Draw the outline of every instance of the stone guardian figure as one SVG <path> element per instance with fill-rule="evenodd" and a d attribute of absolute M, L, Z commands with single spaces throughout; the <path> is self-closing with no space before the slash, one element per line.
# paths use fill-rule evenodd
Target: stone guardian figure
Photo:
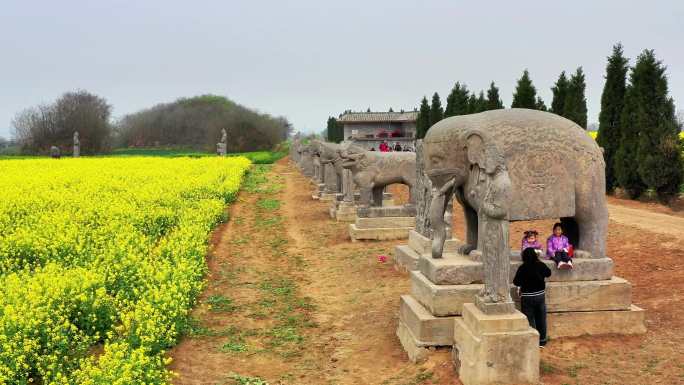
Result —
<path fill-rule="evenodd" d="M 227 133 L 225 129 L 221 129 L 222 135 L 219 143 L 217 143 L 217 151 L 219 156 L 225 156 L 227 152 Z"/>
<path fill-rule="evenodd" d="M 73 157 L 80 157 L 80 142 L 78 130 L 74 132 L 73 141 Z"/>

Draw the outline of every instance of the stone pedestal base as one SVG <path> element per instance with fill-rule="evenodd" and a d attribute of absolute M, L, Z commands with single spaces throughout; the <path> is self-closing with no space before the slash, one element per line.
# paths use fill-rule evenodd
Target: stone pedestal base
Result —
<path fill-rule="evenodd" d="M 394 252 L 394 259 L 395 265 L 399 270 L 409 271 L 418 270 L 418 263 L 422 255 L 429 257 L 431 254 L 431 240 L 415 230 L 410 230 L 408 238 L 408 244 L 396 246 Z M 447 239 L 444 246 L 444 252 L 455 253 L 462 244 L 462 242 L 457 239 L 453 238 L 451 239 Z"/>
<path fill-rule="evenodd" d="M 355 223 L 349 225 L 349 230 L 351 241 L 366 240 L 383 240 L 406 239 L 409 231 L 415 227 L 415 217 L 396 217 L 374 218 L 357 218 Z"/>
<path fill-rule="evenodd" d="M 328 193 L 324 192 L 322 193 L 321 193 L 319 198 L 321 201 L 330 202 L 334 201 L 336 199 L 337 193 Z"/>
<path fill-rule="evenodd" d="M 506 314 L 489 315 L 485 314 L 472 303 L 463 305 L 463 317 L 455 321 L 454 330 L 454 356 L 458 356 L 459 378 L 464 385 L 517 384 L 537 384 L 539 379 L 539 335 L 536 330 L 530 327 L 526 318 L 523 314 L 517 311 Z"/>
<path fill-rule="evenodd" d="M 354 222 L 356 219 L 356 206 L 352 202 L 348 202 L 342 201 L 336 205 L 332 205 L 330 209 L 331 217 L 335 219 L 339 222 Z"/>
<path fill-rule="evenodd" d="M 458 240 L 447 241 L 445 248 L 445 259 L 431 259 L 429 239 L 412 230 L 409 235 L 408 245 L 399 246 L 395 251 L 396 263 L 410 270 L 415 265 L 415 270 L 411 271 L 411 294 L 402 296 L 397 333 L 402 344 L 412 360 L 421 359 L 429 346 L 448 346 L 454 343 L 443 336 L 452 336 L 453 324 L 464 312 L 464 304 L 475 302 L 478 294 L 483 288 L 483 271 L 481 262 L 455 252 L 460 244 Z M 613 266 L 611 258 L 596 258 L 587 254 L 579 254 L 584 258 L 574 258 L 575 269 L 568 271 L 557 270 L 550 262 L 546 262 L 552 268 L 552 276 L 547 280 L 546 293 L 548 337 L 553 338 L 611 334 L 645 334 L 645 311 L 631 304 L 631 283 L 621 278 L 612 276 Z M 511 253 L 511 280 L 520 263 L 518 253 Z M 515 288 L 511 284 L 511 295 L 519 310 L 519 300 Z"/>
<path fill-rule="evenodd" d="M 312 194 L 312 199 L 317 200 L 319 200 L 320 199 L 325 187 L 325 184 L 318 183 L 318 182 L 314 180 L 314 184 L 317 186 Z"/>

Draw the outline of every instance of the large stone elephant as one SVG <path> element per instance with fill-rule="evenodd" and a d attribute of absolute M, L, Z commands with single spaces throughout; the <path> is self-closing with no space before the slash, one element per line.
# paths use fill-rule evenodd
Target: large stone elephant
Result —
<path fill-rule="evenodd" d="M 414 190 L 416 183 L 416 162 L 415 153 L 409 152 L 382 152 L 368 151 L 358 146 L 351 145 L 339 153 L 343 159 L 342 167 L 352 171 L 354 182 L 360 191 L 359 206 L 382 206 L 383 190 L 385 186 L 396 183 L 406 184 L 409 188 L 409 204 L 414 204 Z"/>
<path fill-rule="evenodd" d="M 443 217 L 445 204 L 453 194 L 464 209 L 466 226 L 466 245 L 461 252 L 468 253 L 475 248 L 482 250 L 483 240 L 478 235 L 482 225 L 481 214 L 493 208 L 486 206 L 489 181 L 497 178 L 510 181 L 499 205 L 506 208 L 505 219 L 512 221 L 544 219 L 560 219 L 565 232 L 576 247 L 599 257 L 605 256 L 608 216 L 605 194 L 605 164 L 601 150 L 582 128 L 569 120 L 551 113 L 525 109 L 506 109 L 447 118 L 432 126 L 424 139 L 424 159 L 426 163 L 426 173 L 438 192 L 431 203 L 430 218 L 434 228 L 433 257 L 441 257 L 445 238 Z"/>

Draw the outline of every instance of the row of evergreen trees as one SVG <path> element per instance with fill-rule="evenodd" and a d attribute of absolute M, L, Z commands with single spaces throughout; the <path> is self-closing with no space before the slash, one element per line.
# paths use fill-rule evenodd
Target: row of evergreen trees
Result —
<path fill-rule="evenodd" d="M 655 56 L 653 50 L 644 50 L 638 57 L 635 66 L 631 68 L 628 85 L 629 60 L 624 57 L 622 44 L 617 44 L 608 60 L 599 121 L 598 144 L 603 147 L 606 164 L 606 187 L 609 192 L 620 186 L 632 198 L 636 198 L 649 189 L 655 192 L 661 201 L 666 201 L 680 192 L 684 176 L 683 172 L 682 147 L 678 134 L 682 128 L 676 117 L 674 102 L 668 95 L 666 68 Z M 423 138 L 430 126 L 447 117 L 504 108 L 499 95 L 499 90 L 492 81 L 486 99 L 482 91 L 477 95 L 468 91 L 465 84 L 457 82 L 447 97 L 447 106 L 443 110 L 439 94 L 435 92 L 430 105 L 426 97 L 422 98 L 417 123 L 417 138 Z M 586 129 L 587 125 L 587 108 L 585 75 L 581 66 L 568 78 L 564 70 L 552 88 L 553 97 L 549 111 L 569 119 Z M 538 95 L 526 69 L 517 83 L 511 108 L 526 108 L 548 111 L 544 102 Z"/>
<path fill-rule="evenodd" d="M 587 125 L 587 103 L 585 95 L 586 85 L 583 71 L 580 66 L 568 80 L 565 71 L 561 72 L 558 80 L 551 89 L 553 93 L 553 99 L 549 110 L 534 86 L 527 69 L 523 73 L 517 84 L 513 97 L 511 108 L 525 108 L 551 112 L 566 117 L 586 129 Z M 451 116 L 476 113 L 491 110 L 505 108 L 499 96 L 499 90 L 492 81 L 485 99 L 484 91 L 480 91 L 479 95 L 469 93 L 466 85 L 457 82 L 448 96 L 446 109 L 442 109 L 439 94 L 435 92 L 432 98 L 432 103 L 428 104 L 427 97 L 422 98 L 417 124 L 417 137 L 422 138 L 431 126 L 442 119 Z"/>
<path fill-rule="evenodd" d="M 417 138 L 422 138 L 431 126 L 444 118 L 452 116 L 476 113 L 496 109 L 503 109 L 504 107 L 499 95 L 499 91 L 494 82 L 491 83 L 486 98 L 483 90 L 476 96 L 475 92 L 471 93 L 467 88 L 466 84 L 462 84 L 457 82 L 447 97 L 447 101 L 446 108 L 442 108 L 440 97 L 436 91 L 433 95 L 431 104 L 428 104 L 428 99 L 424 96 L 421 102 L 416 125 Z"/>
<path fill-rule="evenodd" d="M 604 150 L 604 158 L 606 162 L 606 186 L 609 191 L 619 186 L 632 198 L 637 198 L 648 189 L 653 190 L 661 201 L 667 201 L 672 197 L 679 193 L 684 176 L 681 145 L 679 137 L 680 125 L 676 118 L 674 101 L 668 94 L 668 84 L 665 66 L 656 58 L 653 50 L 645 50 L 638 56 L 634 67 L 629 68 L 629 59 L 625 58 L 622 45 L 616 44 L 608 60 L 606 71 L 606 81 L 602 95 L 597 141 Z"/>

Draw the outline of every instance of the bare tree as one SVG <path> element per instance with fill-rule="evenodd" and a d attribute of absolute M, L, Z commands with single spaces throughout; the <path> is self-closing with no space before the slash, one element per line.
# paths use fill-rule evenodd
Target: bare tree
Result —
<path fill-rule="evenodd" d="M 15 138 L 21 145 L 25 152 L 32 153 L 47 153 L 51 146 L 57 146 L 66 149 L 70 149 L 74 131 L 79 131 L 81 138 L 81 145 L 84 153 L 94 153 L 101 152 L 106 149 L 111 130 L 109 121 L 111 108 L 103 98 L 84 91 L 76 91 L 63 94 L 55 103 L 28 108 L 16 114 L 12 122 Z"/>

